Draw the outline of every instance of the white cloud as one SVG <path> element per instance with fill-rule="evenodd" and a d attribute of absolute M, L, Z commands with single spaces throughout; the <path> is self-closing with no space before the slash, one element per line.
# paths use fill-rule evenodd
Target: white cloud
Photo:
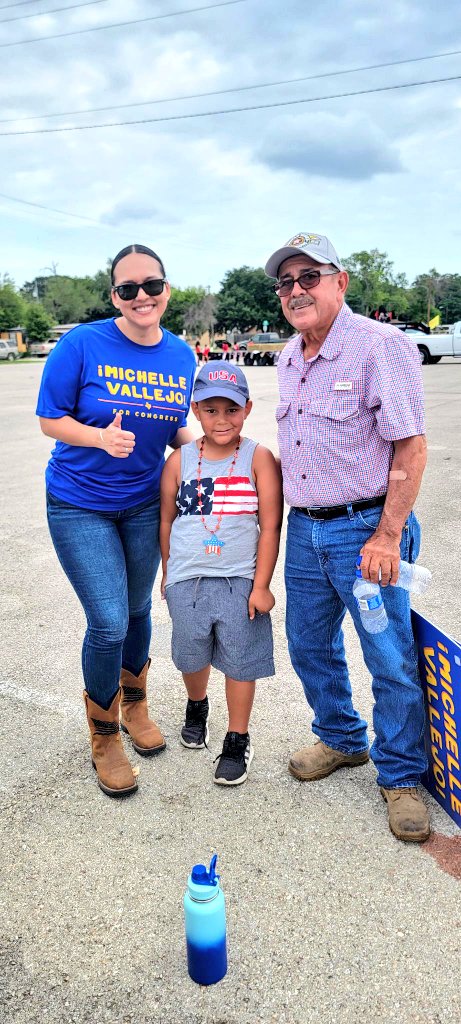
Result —
<path fill-rule="evenodd" d="M 329 233 L 343 257 L 354 250 L 375 247 L 387 250 L 396 267 L 411 277 L 436 263 L 440 270 L 458 270 L 459 222 L 458 145 L 461 85 L 456 83 L 220 116 L 56 134 L 0 138 L 1 190 L 6 194 L 89 218 L 99 226 L 0 199 L 2 249 L 1 269 L 12 271 L 19 284 L 55 261 L 63 273 L 92 273 L 135 235 L 161 252 L 176 284 L 201 283 L 216 286 L 230 267 L 247 263 L 260 266 L 273 247 L 301 228 Z M 312 12 L 303 0 L 268 5 L 266 0 L 253 0 L 231 7 L 2 50 L 3 118 L 34 116 L 89 107 L 115 106 L 114 111 L 0 125 L 1 131 L 151 118 L 301 99 L 457 74 L 458 57 L 206 98 L 148 105 L 146 101 L 317 74 L 460 48 L 451 14 L 441 4 L 434 19 L 433 0 L 401 0 L 383 10 L 365 0 L 342 0 Z M 139 0 L 127 7 L 121 0 L 64 14 L 5 25 L 4 41 L 161 14 L 166 5 Z"/>

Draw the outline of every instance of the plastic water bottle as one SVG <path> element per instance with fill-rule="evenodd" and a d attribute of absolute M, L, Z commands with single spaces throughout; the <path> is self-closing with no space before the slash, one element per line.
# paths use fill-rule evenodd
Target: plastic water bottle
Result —
<path fill-rule="evenodd" d="M 187 889 L 184 898 L 185 924 L 189 976 L 196 982 L 203 985 L 214 984 L 223 978 L 227 971 L 226 925 L 224 896 L 219 883 L 219 877 L 215 870 L 218 855 L 214 855 L 211 861 L 209 870 L 202 864 L 195 865 L 188 878 Z"/>
<path fill-rule="evenodd" d="M 363 579 L 359 566 L 356 567 L 356 578 L 353 585 L 352 591 L 357 602 L 361 621 L 366 631 L 373 634 L 377 634 L 385 630 L 388 625 L 388 618 L 383 602 L 379 584 Z"/>
<path fill-rule="evenodd" d="M 400 560 L 399 573 L 396 585 L 412 593 L 419 594 L 424 593 L 431 581 L 432 575 L 429 570 L 417 564 L 411 564 Z"/>

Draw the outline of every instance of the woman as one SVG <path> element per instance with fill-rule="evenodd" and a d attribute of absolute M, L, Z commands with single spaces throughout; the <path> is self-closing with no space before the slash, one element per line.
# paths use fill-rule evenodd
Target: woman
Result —
<path fill-rule="evenodd" d="M 137 790 L 137 782 L 123 748 L 119 728 L 128 733 L 137 753 L 150 756 L 164 749 L 166 743 L 159 729 L 148 717 L 146 688 L 151 632 L 151 593 L 159 562 L 159 486 L 166 445 L 175 448 L 193 438 L 186 425 L 195 368 L 195 355 L 186 343 L 159 325 L 171 295 L 163 264 L 155 252 L 141 245 L 131 245 L 119 252 L 111 265 L 112 301 L 122 316 L 76 327 L 63 337 L 47 361 L 36 407 L 43 433 L 57 440 L 46 471 L 48 524 L 57 556 L 84 609 L 88 621 L 82 653 L 85 703 L 92 745 L 92 759 L 101 789 L 110 796 L 125 796 Z"/>

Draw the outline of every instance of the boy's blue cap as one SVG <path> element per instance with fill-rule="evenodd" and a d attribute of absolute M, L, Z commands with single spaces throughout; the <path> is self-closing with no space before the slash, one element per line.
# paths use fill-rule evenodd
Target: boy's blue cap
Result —
<path fill-rule="evenodd" d="M 195 380 L 192 398 L 196 402 L 217 397 L 227 398 L 244 408 L 249 398 L 249 390 L 246 378 L 241 369 L 224 360 L 208 362 L 200 370 Z"/>

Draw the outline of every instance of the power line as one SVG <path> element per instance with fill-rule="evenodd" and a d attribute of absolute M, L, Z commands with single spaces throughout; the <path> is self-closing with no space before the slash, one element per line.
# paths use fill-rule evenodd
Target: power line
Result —
<path fill-rule="evenodd" d="M 37 2 L 37 0 L 19 0 L 19 2 L 11 3 L 0 7 L 0 10 L 15 8 L 26 5 L 30 4 L 32 2 Z M 39 3 L 42 0 L 38 0 Z"/>
<path fill-rule="evenodd" d="M 232 93 L 299 83 L 311 80 L 320 79 L 406 64 L 461 54 L 461 50 L 451 51 L 371 65 L 362 66 L 335 71 L 314 74 L 298 78 L 259 83 L 250 85 L 157 99 L 146 100 L 129 103 L 53 113 L 34 115 L 27 117 L 0 119 L 0 124 L 13 123 L 59 117 L 114 110 L 120 110 L 143 106 L 215 96 Z"/>
<path fill-rule="evenodd" d="M 215 3 L 205 6 L 201 6 L 179 11 L 162 14 L 145 18 L 135 19 L 130 21 L 105 25 L 94 26 L 62 33 L 5 43 L 0 43 L 0 48 L 4 48 L 33 43 L 65 38 L 97 31 L 103 31 L 114 28 L 128 27 L 134 25 L 165 19 L 186 14 L 200 12 L 232 5 L 248 2 L 248 0 L 223 0 L 223 2 Z"/>
<path fill-rule="evenodd" d="M 18 204 L 36 208 L 44 211 L 51 212 L 75 219 L 81 220 L 94 225 L 104 230 L 119 232 L 120 229 L 118 225 L 98 221 L 82 215 L 77 215 L 68 211 L 63 211 L 46 205 L 24 200 L 16 197 L 0 193 L 0 198 Z M 208 252 L 210 247 L 194 242 L 187 242 L 183 240 L 179 241 L 169 238 L 168 245 L 173 247 L 204 251 Z"/>
<path fill-rule="evenodd" d="M 51 10 L 41 11 L 20 15 L 10 18 L 5 19 L 0 22 L 1 26 L 9 23 L 38 17 L 51 14 L 59 13 L 72 10 L 78 8 L 95 5 L 103 2 L 107 2 L 107 0 L 85 0 L 85 2 L 74 4 L 69 6 Z M 5 8 L 0 8 L 1 11 Z"/>
<path fill-rule="evenodd" d="M 32 2 L 37 2 L 37 0 L 19 0 L 19 2 L 12 3 L 4 5 L 0 7 L 0 11 L 6 9 L 16 8 L 20 6 L 28 5 Z M 38 0 L 39 3 L 42 0 Z"/>
<path fill-rule="evenodd" d="M 19 2 L 11 3 L 4 5 L 0 7 L 0 11 L 7 9 L 16 8 L 20 6 L 28 5 L 31 3 L 42 2 L 42 0 L 19 0 Z"/>
<path fill-rule="evenodd" d="M 352 97 L 428 85 L 457 81 L 461 80 L 461 75 L 408 83 L 398 84 L 314 97 L 248 106 L 241 108 L 230 108 L 222 110 L 207 111 L 155 118 L 151 118 L 67 127 L 36 129 L 29 131 L 15 131 L 1 132 L 0 137 L 36 135 L 71 132 L 123 126 L 161 123 L 252 111 L 278 108 L 311 103 L 327 100 Z"/>
<path fill-rule="evenodd" d="M 100 227 L 100 223 L 97 221 L 82 215 L 78 215 L 46 206 L 35 202 L 23 200 L 0 192 L 0 199 L 5 199 L 9 201 L 29 206 L 43 210 L 50 211 L 62 215 L 91 223 Z"/>

